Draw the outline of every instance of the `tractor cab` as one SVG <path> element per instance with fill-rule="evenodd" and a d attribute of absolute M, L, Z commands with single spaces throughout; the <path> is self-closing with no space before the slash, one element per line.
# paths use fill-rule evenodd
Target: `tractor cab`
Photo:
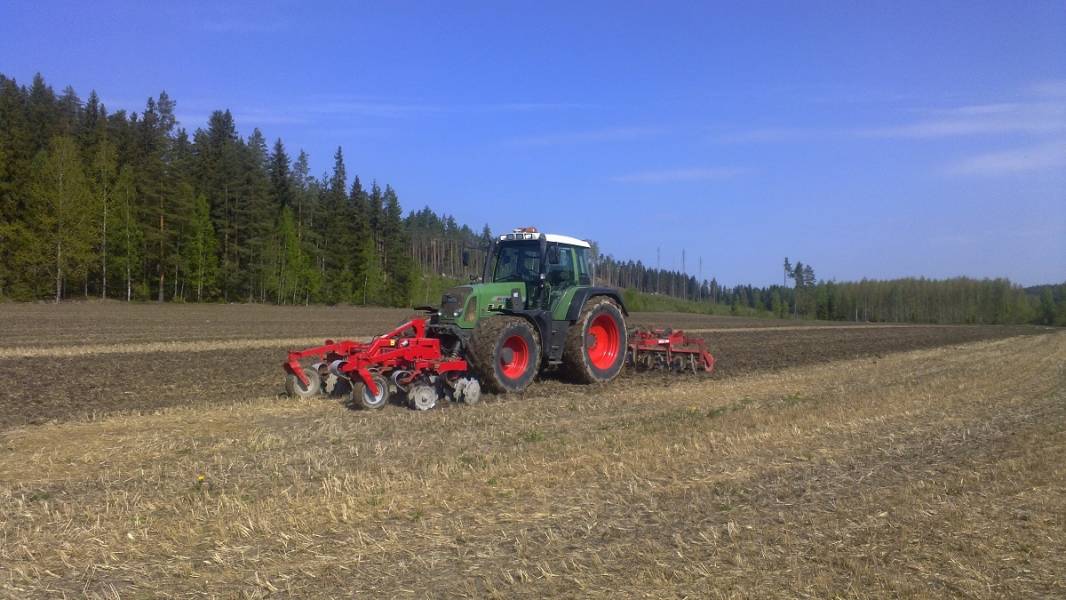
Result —
<path fill-rule="evenodd" d="M 482 282 L 493 284 L 522 284 L 511 289 L 519 289 L 524 307 L 551 310 L 556 307 L 569 289 L 578 286 L 589 286 L 592 282 L 590 244 L 583 240 L 563 235 L 539 233 L 535 228 L 527 227 L 500 236 L 494 242 L 486 262 Z"/>

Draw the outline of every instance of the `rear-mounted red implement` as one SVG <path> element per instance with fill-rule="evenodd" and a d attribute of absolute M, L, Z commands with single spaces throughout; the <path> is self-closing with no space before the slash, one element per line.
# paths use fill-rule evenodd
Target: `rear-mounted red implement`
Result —
<path fill-rule="evenodd" d="M 715 358 L 707 351 L 704 341 L 700 338 L 686 336 L 682 330 L 658 329 L 637 329 L 629 333 L 629 353 L 626 361 L 638 370 L 662 369 L 678 372 L 689 371 L 693 373 L 714 371 Z"/>
<path fill-rule="evenodd" d="M 442 355 L 440 339 L 426 336 L 426 318 L 413 318 L 393 330 L 368 342 L 326 340 L 323 345 L 299 351 L 289 352 L 287 362 L 282 366 L 290 374 L 289 393 L 302 396 L 310 396 L 318 393 L 324 381 L 331 376 L 351 384 L 353 400 L 369 408 L 379 408 L 393 391 L 406 392 L 410 398 L 417 398 L 415 408 L 424 409 L 433 407 L 438 397 L 452 393 L 460 382 L 460 399 L 470 403 L 477 401 L 476 382 L 461 381 L 469 367 L 463 358 Z M 318 360 L 309 367 L 304 367 L 300 362 L 310 358 Z"/>

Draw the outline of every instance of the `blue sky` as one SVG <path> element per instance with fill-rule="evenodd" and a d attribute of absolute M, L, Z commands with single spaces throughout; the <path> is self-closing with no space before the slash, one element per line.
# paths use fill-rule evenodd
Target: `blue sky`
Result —
<path fill-rule="evenodd" d="M 784 255 L 813 264 L 820 278 L 1006 276 L 1025 285 L 1066 279 L 1066 4 L 1059 2 L 810 2 L 764 3 L 572 2 L 200 3 L 8 2 L 0 4 L 0 72 L 26 83 L 39 70 L 56 89 L 71 83 L 83 98 L 95 87 L 110 109 L 141 110 L 147 97 L 165 89 L 177 101 L 181 125 L 194 131 L 215 108 L 231 108 L 244 135 L 259 126 L 270 140 L 281 136 L 292 154 L 307 149 L 317 174 L 330 167 L 335 146 L 343 145 L 349 172 L 395 185 L 406 209 L 428 205 L 476 227 L 486 222 L 496 231 L 529 224 L 598 241 L 605 252 L 654 264 L 660 246 L 663 267 L 680 268 L 683 248 L 693 275 L 702 256 L 703 275 L 728 283 L 778 283 Z"/>

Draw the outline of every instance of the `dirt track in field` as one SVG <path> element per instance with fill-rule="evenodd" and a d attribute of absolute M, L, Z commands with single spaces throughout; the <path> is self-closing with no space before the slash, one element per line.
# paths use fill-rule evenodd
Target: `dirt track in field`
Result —
<path fill-rule="evenodd" d="M 0 314 L 6 326 L 0 334 L 0 375 L 7 384 L 0 389 L 0 428 L 74 419 L 97 418 L 116 413 L 150 411 L 171 406 L 220 404 L 283 393 L 281 365 L 286 350 L 332 337 L 363 337 L 386 331 L 411 314 L 409 310 L 241 305 L 187 306 L 124 305 L 116 302 L 59 305 L 0 305 Z M 1035 333 L 1038 329 L 1025 327 L 942 327 L 827 324 L 657 313 L 637 313 L 629 321 L 636 325 L 684 327 L 703 336 L 717 359 L 716 378 L 863 356 L 881 357 L 887 353 Z M 554 393 L 580 395 L 588 388 L 563 383 L 549 373 L 539 385 Z M 615 385 L 657 385 L 663 375 L 627 375 Z M 30 345 L 31 340 L 43 340 L 47 345 Z"/>

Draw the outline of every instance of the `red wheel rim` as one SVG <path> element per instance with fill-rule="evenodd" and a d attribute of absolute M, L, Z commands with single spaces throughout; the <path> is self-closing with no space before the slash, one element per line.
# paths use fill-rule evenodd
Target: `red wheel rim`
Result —
<path fill-rule="evenodd" d="M 619 330 L 617 323 L 610 314 L 604 313 L 594 318 L 588 329 L 589 337 L 587 351 L 589 359 L 593 366 L 601 370 L 610 369 L 614 364 L 619 354 L 621 342 Z"/>
<path fill-rule="evenodd" d="M 530 353 L 528 345 L 523 337 L 519 335 L 515 335 L 506 339 L 502 345 L 501 349 L 509 349 L 511 352 L 511 357 L 509 361 L 504 359 L 501 351 L 500 365 L 503 376 L 509 379 L 517 379 L 524 375 L 528 367 L 530 357 Z"/>

